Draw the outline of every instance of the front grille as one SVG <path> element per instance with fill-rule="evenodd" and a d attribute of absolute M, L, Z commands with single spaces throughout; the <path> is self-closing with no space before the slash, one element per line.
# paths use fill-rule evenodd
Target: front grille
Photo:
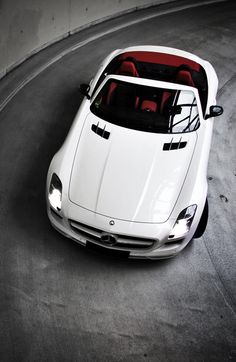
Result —
<path fill-rule="evenodd" d="M 135 237 L 126 235 L 116 234 L 112 234 L 103 230 L 98 229 L 78 222 L 71 220 L 69 220 L 71 228 L 77 233 L 83 237 L 87 240 L 106 247 L 115 249 L 124 250 L 128 250 L 151 249 L 157 242 L 157 240 L 153 239 L 139 237 Z"/>

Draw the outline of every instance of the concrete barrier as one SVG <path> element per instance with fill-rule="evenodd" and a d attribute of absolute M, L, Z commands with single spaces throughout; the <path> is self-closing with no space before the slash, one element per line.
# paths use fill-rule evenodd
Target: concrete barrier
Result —
<path fill-rule="evenodd" d="M 0 78 L 31 55 L 54 42 L 59 40 L 87 26 L 124 13 L 151 6 L 170 2 L 170 0 L 158 0 L 154 1 L 146 0 L 47 0 L 23 0 L 19 1 L 11 0 L 0 0 Z"/>

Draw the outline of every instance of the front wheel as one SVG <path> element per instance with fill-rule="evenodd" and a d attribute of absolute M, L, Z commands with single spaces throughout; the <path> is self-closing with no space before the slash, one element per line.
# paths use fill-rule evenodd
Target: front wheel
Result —
<path fill-rule="evenodd" d="M 208 217 L 208 201 L 206 197 L 206 199 L 204 209 L 200 220 L 198 226 L 196 230 L 193 238 L 200 238 L 204 233 L 207 225 Z"/>

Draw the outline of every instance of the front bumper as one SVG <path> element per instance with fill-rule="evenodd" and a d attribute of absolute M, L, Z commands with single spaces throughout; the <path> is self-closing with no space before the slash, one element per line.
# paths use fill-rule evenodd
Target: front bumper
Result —
<path fill-rule="evenodd" d="M 157 224 L 135 223 L 113 219 L 111 224 L 111 218 L 93 213 L 72 204 L 68 216 L 61 213 L 57 213 L 48 206 L 47 211 L 51 223 L 54 228 L 65 236 L 85 246 L 89 243 L 114 251 L 125 251 L 129 258 L 145 259 L 160 259 L 173 257 L 183 250 L 191 239 L 191 232 L 186 238 L 173 242 L 168 242 L 168 236 L 172 221 L 168 221 L 162 224 Z M 115 242 L 108 243 L 100 237 L 105 234 L 114 236 Z"/>

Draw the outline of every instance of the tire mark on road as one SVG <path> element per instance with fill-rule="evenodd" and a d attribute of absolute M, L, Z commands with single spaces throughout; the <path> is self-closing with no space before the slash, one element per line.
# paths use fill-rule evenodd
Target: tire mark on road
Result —
<path fill-rule="evenodd" d="M 222 286 L 222 288 L 225 292 L 225 295 L 222 291 L 218 285 L 214 282 L 214 285 L 221 295 L 225 303 L 229 308 L 232 312 L 235 318 L 236 318 L 236 314 L 234 298 L 228 289 L 227 291 L 227 289 L 223 280 L 221 277 L 220 273 L 217 268 L 209 249 L 205 241 L 205 239 L 203 236 L 203 243 L 205 247 L 211 263 L 215 271 L 217 277 L 219 281 Z"/>
<path fill-rule="evenodd" d="M 222 97 L 223 91 L 224 93 L 225 88 L 235 81 L 236 81 L 236 73 L 232 75 L 221 87 L 218 91 L 218 99 L 221 95 Z"/>

